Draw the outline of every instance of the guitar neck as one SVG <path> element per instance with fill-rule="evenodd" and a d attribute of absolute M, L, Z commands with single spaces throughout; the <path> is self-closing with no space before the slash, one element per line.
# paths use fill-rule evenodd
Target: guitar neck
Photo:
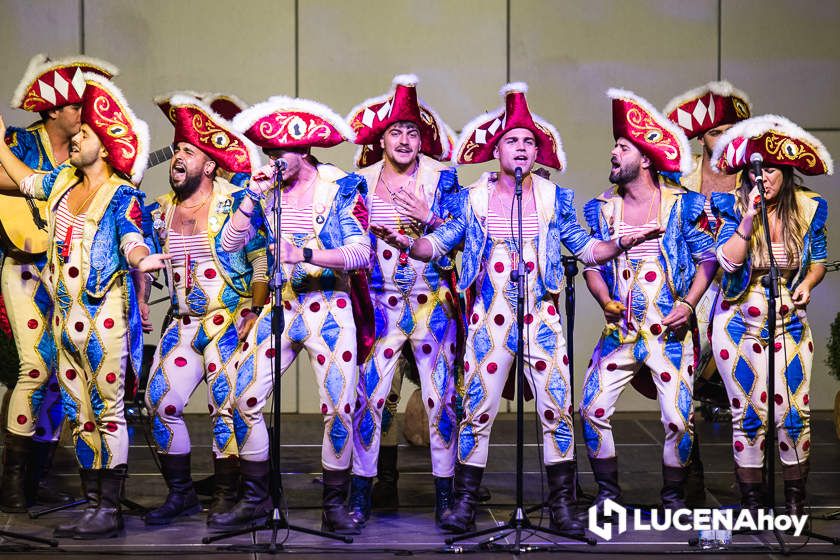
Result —
<path fill-rule="evenodd" d="M 174 153 L 171 145 L 152 152 L 149 156 L 147 168 L 151 168 L 156 166 L 162 163 L 166 162 L 172 158 Z"/>

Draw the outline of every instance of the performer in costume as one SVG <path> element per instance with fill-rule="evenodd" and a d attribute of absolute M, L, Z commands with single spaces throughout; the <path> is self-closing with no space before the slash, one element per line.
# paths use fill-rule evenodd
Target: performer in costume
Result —
<path fill-rule="evenodd" d="M 584 382 L 580 409 L 588 454 L 599 489 L 595 504 L 600 507 L 606 499 L 620 499 L 617 458 L 610 420 L 621 392 L 641 366 L 649 367 L 657 390 L 664 429 L 662 504 L 668 509 L 684 507 L 684 488 L 693 437 L 692 389 L 695 353 L 689 326 L 694 308 L 713 278 L 717 267 L 702 195 L 688 191 L 670 178 L 691 169 L 690 149 L 684 133 L 643 99 L 627 91 L 610 89 L 607 94 L 612 99 L 614 146 L 612 151 L 610 181 L 615 185 L 585 205 L 585 217 L 596 238 L 609 240 L 643 228 L 662 228 L 663 237 L 626 250 L 616 259 L 597 268 L 588 268 L 584 273 L 588 288 L 603 309 L 607 323 L 595 348 Z"/>
<path fill-rule="evenodd" d="M 0 485 L 0 509 L 6 512 L 23 512 L 28 503 L 56 500 L 56 491 L 46 486 L 46 476 L 59 441 L 62 422 L 61 397 L 55 373 L 56 352 L 51 325 L 53 304 L 41 277 L 48 257 L 46 253 L 25 255 L 14 253 L 7 254 L 3 263 L 1 288 L 19 358 L 19 372 L 8 410 L 3 475 Z M 83 72 L 94 71 L 110 78 L 118 71 L 106 62 L 82 56 L 52 60 L 39 53 L 31 61 L 12 99 L 12 107 L 39 113 L 42 118 L 26 128 L 9 127 L 4 138 L 15 156 L 35 171 L 49 173 L 69 157 L 70 140 L 81 128 L 81 102 L 85 87 Z M 37 231 L 30 208 L 19 199 L 3 198 L 9 216 L 26 223 L 29 230 L 21 233 L 26 237 L 35 236 Z M 18 187 L 0 167 L 0 190 L 21 196 Z"/>
<path fill-rule="evenodd" d="M 215 487 L 208 517 L 229 511 L 238 499 L 238 454 L 233 425 L 232 402 L 236 379 L 234 360 L 239 340 L 245 338 L 267 297 L 265 242 L 263 236 L 257 236 L 238 252 L 228 252 L 221 249 L 221 229 L 245 196 L 244 190 L 233 185 L 218 175 L 217 168 L 233 173 L 250 174 L 252 164 L 260 160 L 256 147 L 244 137 L 232 131 L 230 123 L 196 98 L 181 93 L 157 98 L 156 102 L 175 126 L 174 155 L 170 165 L 170 181 L 173 191 L 160 197 L 148 209 L 153 220 L 154 242 L 173 258 L 166 266 L 167 283 L 170 288 L 173 317 L 155 351 L 145 400 L 153 416 L 153 433 L 169 494 L 163 506 L 146 513 L 146 525 L 168 524 L 177 516 L 197 513 L 200 506 L 190 473 L 190 438 L 183 417 L 183 411 L 191 394 L 203 379 L 207 383 L 213 439 L 214 479 Z M 257 303 L 252 305 L 252 289 Z"/>
<path fill-rule="evenodd" d="M 127 471 L 128 435 L 123 411 L 127 370 L 141 371 L 142 346 L 141 313 L 146 319 L 149 308 L 139 306 L 136 291 L 142 291 L 143 273 L 162 268 L 166 255 L 149 255 L 142 232 L 143 194 L 120 174 L 130 177 L 134 185 L 140 182 L 148 154 L 149 136 L 146 124 L 134 116 L 122 95 L 112 83 L 98 74 L 84 73 L 86 85 L 83 101 L 83 125 L 71 142 L 70 165 L 62 165 L 47 175 L 35 174 L 4 145 L 0 147 L 0 162 L 25 194 L 47 201 L 50 240 L 47 284 L 55 302 L 54 331 L 58 353 L 58 369 L 64 410 L 73 427 L 73 440 L 83 485 L 89 504 L 81 518 L 57 529 L 57 535 L 85 539 L 115 536 L 121 529 L 120 492 Z"/>
<path fill-rule="evenodd" d="M 214 517 L 210 526 L 222 529 L 240 527 L 269 512 L 269 441 L 262 410 L 274 386 L 274 352 L 280 352 L 283 373 L 302 349 L 308 351 L 318 382 L 325 432 L 322 445 L 324 529 L 341 533 L 359 533 L 344 504 L 349 490 L 352 449 L 352 413 L 358 376 L 357 361 L 369 349 L 373 339 L 372 327 L 357 329 L 353 316 L 365 316 L 371 309 L 366 282 L 356 294 L 347 271 L 370 267 L 370 243 L 367 236 L 368 215 L 363 198 L 367 189 L 363 178 L 317 162 L 309 152 L 311 147 L 329 147 L 354 138 L 352 132 L 340 117 L 324 106 L 309 100 L 274 97 L 237 115 L 233 125 L 277 162 L 285 164 L 281 194 L 273 188 L 274 163 L 257 172 L 246 191 L 247 195 L 223 230 L 222 249 L 238 250 L 260 231 L 264 231 L 277 257 L 269 259 L 273 282 L 281 282 L 285 328 L 273 347 L 271 307 L 266 307 L 241 348 L 235 396 L 234 425 L 245 489 L 243 498 L 229 513 Z M 282 214 L 280 235 L 274 233 L 274 207 L 279 197 Z M 354 294 L 367 298 L 365 303 L 353 301 Z M 271 263 L 279 260 L 276 270 Z"/>
<path fill-rule="evenodd" d="M 545 464 L 548 476 L 551 526 L 559 530 L 582 534 L 583 526 L 574 516 L 576 478 L 566 346 L 555 297 L 562 289 L 561 243 L 586 263 L 604 262 L 620 254 L 618 243 L 594 241 L 579 225 L 573 203 L 573 192 L 530 173 L 535 162 L 556 169 L 566 169 L 560 136 L 553 126 L 531 114 L 525 98 L 526 84 L 514 83 L 501 89 L 506 105 L 491 113 L 483 115 L 466 125 L 454 152 L 456 163 L 479 163 L 499 159 L 499 173 L 487 173 L 458 195 L 458 208 L 452 219 L 417 241 L 384 225 L 381 234 L 398 247 L 408 249 L 410 257 L 427 260 L 445 255 L 464 243 L 459 289 L 475 289 L 475 303 L 469 311 L 465 363 L 465 416 L 460 424 L 452 509 L 443 516 L 442 527 L 451 532 L 466 532 L 474 527 L 477 493 L 487 460 L 490 432 L 516 352 L 516 285 L 510 277 L 521 258 L 526 262 L 525 376 L 536 399 L 536 407 L 542 426 Z M 511 219 L 514 201 L 515 169 L 520 167 L 523 177 L 523 230 L 525 246 L 519 251 L 513 232 L 517 230 L 516 219 Z M 660 233 L 656 229 L 623 237 L 624 247 L 630 247 Z"/>
<path fill-rule="evenodd" d="M 722 174 L 713 170 L 710 164 L 712 153 L 720 136 L 736 123 L 750 117 L 751 109 L 750 102 L 746 94 L 725 81 L 714 81 L 674 97 L 662 111 L 671 121 L 679 125 L 689 139 L 697 139 L 702 149 L 701 153 L 692 155 L 694 167 L 691 172 L 681 177 L 680 183 L 690 190 L 701 193 L 706 197 L 705 210 L 712 231 L 715 232 L 715 220 L 710 207 L 711 192 L 729 192 L 736 186 L 736 177 Z M 694 382 L 695 398 L 716 372 L 711 350 L 711 332 L 710 319 L 714 304 L 719 294 L 720 271 L 696 306 L 697 331 L 695 335 L 700 351 Z M 686 502 L 690 507 L 705 505 L 704 472 L 700 456 L 698 435 L 695 431 L 686 487 Z M 649 385 L 648 393 L 653 398 L 657 393 L 649 376 L 644 382 Z"/>
<path fill-rule="evenodd" d="M 763 506 L 765 435 L 771 421 L 776 432 L 784 481 L 786 514 L 803 515 L 811 443 L 809 394 L 814 345 L 805 309 L 811 299 L 811 291 L 825 276 L 827 201 L 802 185 L 796 171 L 808 175 L 833 174 L 833 164 L 830 154 L 818 139 L 783 117 L 767 115 L 746 120 L 729 129 L 720 139 L 712 157 L 712 165 L 730 174 L 746 168 L 753 153 L 763 156 L 762 176 L 766 194 L 769 225 L 763 222 L 754 173 L 742 171 L 739 187 L 731 193 L 713 193 L 712 208 L 718 221 L 717 256 L 724 273 L 712 320 L 712 345 L 716 363 L 731 400 L 734 457 L 743 506 L 754 511 Z M 768 291 L 760 282 L 769 270 L 770 251 L 780 273 L 776 332 L 767 332 Z M 775 352 L 775 395 L 767 395 L 768 352 Z M 775 418 L 767 419 L 767 398 L 775 399 Z M 767 248 L 764 227 L 769 227 L 772 248 Z"/>
<path fill-rule="evenodd" d="M 405 345 L 410 344 L 419 374 L 423 401 L 427 406 L 436 501 L 435 513 L 437 523 L 449 505 L 455 458 L 455 355 L 460 309 L 452 281 L 454 261 L 449 254 L 429 264 L 418 261 L 371 236 L 375 257 L 370 275 L 370 289 L 376 316 L 376 341 L 368 360 L 362 365 L 357 394 L 360 406 L 355 410 L 353 468 L 350 502 L 351 513 L 358 524 L 363 525 L 370 516 L 372 484 L 376 475 L 384 408 L 390 392 L 398 360 Z M 394 89 L 386 95 L 363 102 L 350 112 L 347 119 L 361 147 L 355 161 L 369 188 L 367 202 L 371 217 L 371 230 L 385 224 L 415 238 L 433 230 L 449 217 L 448 202 L 458 191 L 457 174 L 441 162 L 451 158 L 452 142 L 450 129 L 431 108 L 417 99 L 417 76 L 401 75 L 394 78 Z M 396 463 L 396 452 L 388 455 Z"/>

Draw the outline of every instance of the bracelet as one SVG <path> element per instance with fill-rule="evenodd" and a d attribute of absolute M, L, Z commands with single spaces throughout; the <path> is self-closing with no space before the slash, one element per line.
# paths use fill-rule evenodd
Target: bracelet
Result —
<path fill-rule="evenodd" d="M 676 303 L 679 303 L 689 307 L 692 313 L 695 313 L 695 309 L 693 305 L 692 305 L 684 299 L 680 298 L 676 300 Z"/>
<path fill-rule="evenodd" d="M 751 241 L 750 240 L 750 238 L 741 233 L 737 227 L 736 228 L 734 231 L 735 234 L 743 240 L 747 242 Z"/>
<path fill-rule="evenodd" d="M 248 218 L 250 218 L 254 215 L 254 211 L 253 211 L 250 213 L 247 212 L 242 209 L 241 204 L 238 208 L 238 209 L 242 214 Z"/>
<path fill-rule="evenodd" d="M 248 309 L 253 313 L 257 315 L 259 315 L 260 314 L 262 310 L 262 306 L 257 305 L 253 305 Z"/>
<path fill-rule="evenodd" d="M 256 203 L 260 203 L 261 201 L 265 199 L 265 195 L 263 193 L 255 192 L 249 188 L 245 188 L 245 193 L 250 199 Z"/>
<path fill-rule="evenodd" d="M 615 239 L 615 243 L 616 245 L 620 250 L 622 252 L 626 251 L 627 249 L 621 242 L 621 236 L 620 236 Z"/>
<path fill-rule="evenodd" d="M 415 238 L 409 236 L 408 246 L 404 249 L 405 253 L 408 255 L 410 254 L 416 240 Z"/>

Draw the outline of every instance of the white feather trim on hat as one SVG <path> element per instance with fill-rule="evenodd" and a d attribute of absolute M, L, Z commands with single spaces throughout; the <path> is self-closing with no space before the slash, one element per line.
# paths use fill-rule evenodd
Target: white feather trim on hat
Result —
<path fill-rule="evenodd" d="M 168 101 L 172 107 L 187 106 L 192 105 L 197 107 L 203 112 L 207 114 L 211 119 L 219 124 L 229 132 L 235 135 L 238 140 L 242 142 L 248 154 L 251 166 L 252 174 L 261 167 L 261 162 L 260 151 L 257 146 L 241 133 L 232 122 L 226 119 L 213 110 L 207 103 L 193 96 L 182 93 L 175 93 Z"/>
<path fill-rule="evenodd" d="M 64 57 L 57 59 L 50 59 L 45 53 L 38 53 L 32 57 L 14 93 L 10 103 L 12 108 L 18 108 L 23 101 L 26 93 L 36 79 L 42 74 L 50 69 L 70 65 L 76 63 L 82 64 L 93 67 L 99 68 L 113 76 L 119 75 L 119 69 L 109 62 L 91 57 L 81 55 Z"/>
<path fill-rule="evenodd" d="M 177 95 L 188 96 L 200 100 L 204 99 L 204 97 L 211 94 L 201 92 L 197 92 L 193 90 L 176 90 L 167 93 L 155 96 L 153 100 L 156 105 L 161 105 L 165 103 L 169 103 L 171 98 Z"/>
<path fill-rule="evenodd" d="M 232 122 L 234 127 L 238 132 L 243 133 L 249 129 L 261 118 L 273 112 L 279 112 L 294 111 L 307 112 L 317 115 L 327 121 L 350 142 L 354 142 L 355 134 L 342 117 L 325 105 L 318 102 L 306 99 L 283 96 L 272 96 L 267 100 L 245 109 L 234 118 Z"/>
<path fill-rule="evenodd" d="M 655 119 L 660 126 L 673 134 L 679 143 L 680 153 L 680 169 L 681 173 L 686 174 L 690 173 L 694 167 L 692 160 L 692 153 L 688 139 L 681 127 L 671 121 L 657 110 L 652 104 L 645 99 L 630 91 L 618 88 L 609 88 L 606 93 L 609 98 L 614 99 L 631 101 L 639 105 Z"/>
<path fill-rule="evenodd" d="M 499 92 L 502 97 L 505 97 L 509 93 L 513 92 L 528 93 L 528 84 L 524 82 L 512 82 L 508 83 L 501 88 Z"/>
<path fill-rule="evenodd" d="M 396 86 L 399 85 L 408 86 L 406 87 L 416 86 L 419 82 L 418 77 L 414 74 L 401 74 L 395 76 L 392 81 L 392 85 Z"/>
<path fill-rule="evenodd" d="M 119 103 L 124 110 L 126 119 L 130 125 L 132 130 L 137 138 L 137 154 L 131 167 L 131 181 L 136 185 L 140 184 L 147 166 L 149 154 L 151 137 L 149 128 L 146 122 L 137 117 L 129 105 L 123 93 L 112 81 L 97 73 L 91 72 L 85 72 L 83 76 L 86 82 L 92 82 L 107 90 Z"/>
<path fill-rule="evenodd" d="M 758 137 L 772 130 L 793 138 L 799 139 L 811 145 L 819 156 L 825 163 L 827 175 L 833 175 L 833 158 L 822 142 L 814 136 L 788 119 L 779 115 L 767 114 L 750 118 L 736 124 L 720 136 L 712 153 L 711 162 L 713 169 L 718 170 L 717 165 L 726 147 L 734 140 L 739 137 L 743 137 L 749 139 Z"/>
<path fill-rule="evenodd" d="M 675 97 L 668 102 L 663 110 L 663 114 L 667 116 L 679 107 L 685 103 L 701 97 L 709 92 L 722 97 L 734 96 L 739 98 L 744 101 L 749 109 L 752 110 L 751 102 L 747 94 L 733 86 L 727 81 L 712 81 L 702 86 L 695 88 Z"/>
<path fill-rule="evenodd" d="M 484 124 L 489 121 L 503 118 L 505 113 L 505 106 L 502 106 L 492 111 L 486 112 L 474 118 L 462 127 L 461 132 L 457 139 L 453 152 L 451 161 L 455 164 L 459 164 L 457 160 L 466 143 L 480 125 Z"/>

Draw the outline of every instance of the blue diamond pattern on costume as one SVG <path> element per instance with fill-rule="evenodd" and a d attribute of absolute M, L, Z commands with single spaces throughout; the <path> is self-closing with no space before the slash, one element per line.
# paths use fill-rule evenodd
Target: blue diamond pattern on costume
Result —
<path fill-rule="evenodd" d="M 45 396 L 46 391 L 48 388 L 48 384 L 43 384 L 39 388 L 32 392 L 30 399 L 31 407 L 33 411 L 37 416 L 41 414 L 40 408 Z"/>
<path fill-rule="evenodd" d="M 229 285 L 225 284 L 225 287 L 222 292 L 221 296 L 221 300 L 230 313 L 234 312 L 240 301 L 240 297 L 238 293 L 232 288 Z"/>
<path fill-rule="evenodd" d="M 405 302 L 401 316 L 398 322 L 399 327 L 404 333 L 409 334 L 414 330 L 415 325 L 415 321 L 414 316 L 411 309 L 410 303 Z"/>
<path fill-rule="evenodd" d="M 398 264 L 394 272 L 394 283 L 403 295 L 408 295 L 414 285 L 416 278 L 416 272 L 412 266 L 408 265 L 404 266 Z"/>
<path fill-rule="evenodd" d="M 239 448 L 243 447 L 249 432 L 249 427 L 238 410 L 234 408 L 232 416 L 234 428 L 234 434 Z"/>
<path fill-rule="evenodd" d="M 33 297 L 33 302 L 39 310 L 42 316 L 49 318 L 49 313 L 52 306 L 51 298 L 48 291 L 46 289 L 43 282 L 39 282 Z"/>
<path fill-rule="evenodd" d="M 67 314 L 72 303 L 72 299 L 63 280 L 59 280 L 56 287 L 56 300 L 57 308 L 61 311 L 62 317 L 66 317 Z"/>
<path fill-rule="evenodd" d="M 373 264 L 370 273 L 369 287 L 372 293 L 376 293 L 381 292 L 384 286 L 384 279 L 381 268 L 379 265 L 379 258 L 373 260 Z"/>
<path fill-rule="evenodd" d="M 290 283 L 293 290 L 297 293 L 304 292 L 308 275 L 301 262 L 294 265 L 290 278 Z"/>
<path fill-rule="evenodd" d="M 759 429 L 762 425 L 762 421 L 752 404 L 751 403 L 747 406 L 742 423 L 742 427 L 745 433 L 750 440 L 754 440 L 757 434 Z"/>
<path fill-rule="evenodd" d="M 444 407 L 437 423 L 437 428 L 447 446 L 451 443 L 455 427 L 454 419 L 448 408 Z"/>
<path fill-rule="evenodd" d="M 334 406 L 337 406 L 342 392 L 344 388 L 344 380 L 338 367 L 333 363 L 331 363 L 324 381 L 326 390 L 329 395 Z"/>
<path fill-rule="evenodd" d="M 485 325 L 482 325 L 476 332 L 473 338 L 473 347 L 477 361 L 476 367 L 481 363 L 491 348 L 492 342 L 487 329 Z"/>
<path fill-rule="evenodd" d="M 459 436 L 458 449 L 459 460 L 463 461 L 466 460 L 469 456 L 474 448 L 476 443 L 476 439 L 474 434 L 472 425 L 468 425 L 461 429 Z"/>
<path fill-rule="evenodd" d="M 436 341 L 440 343 L 443 339 L 446 333 L 449 322 L 448 318 L 442 304 L 439 301 L 430 315 L 429 324 L 430 329 Z"/>
<path fill-rule="evenodd" d="M 668 289 L 661 289 L 657 298 L 656 303 L 663 317 L 668 315 L 673 310 L 674 300 L 670 290 Z"/>
<path fill-rule="evenodd" d="M 197 354 L 203 354 L 206 348 L 211 340 L 206 331 L 203 325 L 200 325 L 193 339 L 192 345 L 195 350 Z"/>
<path fill-rule="evenodd" d="M 537 331 L 536 340 L 539 344 L 548 354 L 553 356 L 555 351 L 557 340 L 557 334 L 545 323 L 541 323 Z"/>
<path fill-rule="evenodd" d="M 743 336 L 747 330 L 743 319 L 740 313 L 735 313 L 728 322 L 725 329 L 735 345 L 739 345 Z"/>
<path fill-rule="evenodd" d="M 349 433 L 340 418 L 341 417 L 336 416 L 333 421 L 333 423 L 329 433 L 329 437 L 334 450 L 337 455 L 342 452 L 347 441 Z"/>
<path fill-rule="evenodd" d="M 802 432 L 803 424 L 801 416 L 799 412 L 795 407 L 791 407 L 784 420 L 784 429 L 793 442 L 797 442 Z"/>
<path fill-rule="evenodd" d="M 309 335 L 309 330 L 301 314 L 297 314 L 293 320 L 287 331 L 288 336 L 291 341 L 299 344 L 306 340 Z M 332 319 L 331 315 L 328 316 Z"/>
<path fill-rule="evenodd" d="M 376 427 L 374 418 L 369 408 L 365 408 L 364 414 L 358 426 L 358 432 L 365 447 L 369 449 Z"/>
<path fill-rule="evenodd" d="M 568 421 L 566 419 L 562 419 L 558 425 L 554 432 L 554 438 L 557 445 L 562 454 L 566 454 L 571 446 L 573 441 L 572 431 Z"/>
<path fill-rule="evenodd" d="M 436 361 L 432 377 L 433 383 L 438 395 L 442 397 L 445 394 L 448 377 L 448 366 L 443 352 L 440 352 Z"/>
<path fill-rule="evenodd" d="M 227 379 L 226 375 L 222 374 L 217 376 L 212 385 L 211 390 L 216 407 L 217 408 L 221 407 L 227 399 L 230 393 L 230 384 Z"/>
<path fill-rule="evenodd" d="M 365 390 L 366 396 L 370 398 L 378 385 L 380 381 L 381 377 L 376 366 L 376 359 L 370 359 L 364 372 Z"/>
<path fill-rule="evenodd" d="M 433 292 L 437 291 L 440 285 L 440 275 L 436 266 L 432 264 L 425 265 L 424 273 L 424 277 L 429 286 L 430 290 Z"/>
<path fill-rule="evenodd" d="M 257 327 L 256 342 L 258 346 L 271 336 L 272 332 L 272 316 L 273 312 L 269 312 L 260 319 Z"/>
<path fill-rule="evenodd" d="M 691 452 L 692 444 L 692 438 L 687 431 L 679 441 L 678 446 L 678 453 L 680 461 L 683 465 L 687 463 Z"/>
<path fill-rule="evenodd" d="M 599 375 L 596 370 L 592 370 L 587 376 L 583 389 L 582 405 L 585 407 L 593 400 L 600 390 Z"/>
<path fill-rule="evenodd" d="M 796 393 L 804 379 L 803 369 L 799 354 L 797 353 L 790 362 L 785 370 L 785 374 L 789 388 L 792 393 Z"/>
<path fill-rule="evenodd" d="M 179 337 L 179 332 L 176 323 L 173 323 L 171 327 L 167 329 L 160 341 L 160 353 L 161 359 L 167 356 L 178 343 Z"/>
<path fill-rule="evenodd" d="M 643 322 L 647 305 L 647 299 L 641 288 L 634 284 L 631 293 L 631 307 L 633 316 L 637 322 Z"/>
<path fill-rule="evenodd" d="M 489 309 L 492 303 L 495 291 L 490 278 L 490 274 L 485 274 L 482 279 L 480 293 L 481 291 L 481 300 L 484 304 L 485 309 Z"/>
<path fill-rule="evenodd" d="M 607 336 L 603 337 L 601 344 L 601 350 L 600 357 L 604 358 L 608 356 L 619 347 L 621 343 L 618 330 L 612 330 Z"/>
<path fill-rule="evenodd" d="M 171 429 L 156 415 L 153 419 L 152 424 L 152 431 L 154 438 L 160 449 L 164 450 L 168 450 L 171 443 L 172 435 Z"/>
<path fill-rule="evenodd" d="M 227 446 L 233 433 L 229 426 L 227 424 L 221 417 L 217 417 L 214 422 L 213 431 L 215 440 L 219 449 L 225 449 Z"/>
<path fill-rule="evenodd" d="M 469 410 L 475 410 L 483 401 L 486 395 L 484 387 L 481 383 L 478 375 L 474 375 L 467 390 L 466 397 L 466 408 Z"/>
<path fill-rule="evenodd" d="M 681 365 L 683 357 L 683 350 L 682 343 L 678 340 L 676 340 L 675 336 L 672 332 L 665 344 L 664 352 L 674 366 L 677 370 L 681 369 Z"/>
<path fill-rule="evenodd" d="M 383 433 L 387 432 L 390 429 L 394 416 L 386 406 L 382 413 L 381 428 Z"/>
<path fill-rule="evenodd" d="M 749 394 L 755 379 L 755 374 L 747 362 L 743 358 L 739 357 L 735 367 L 733 375 L 745 394 Z"/>
<path fill-rule="evenodd" d="M 649 351 L 646 344 L 644 337 L 638 337 L 635 344 L 633 348 L 633 354 L 636 361 L 641 362 L 645 360 L 649 354 Z"/>
<path fill-rule="evenodd" d="M 677 399 L 677 406 L 680 413 L 687 422 L 692 408 L 692 392 L 684 381 L 680 380 L 679 385 L 679 389 Z"/>
<path fill-rule="evenodd" d="M 547 389 L 558 408 L 565 411 L 565 399 L 567 392 L 567 387 L 558 369 L 554 368 L 549 379 Z"/>
<path fill-rule="evenodd" d="M 583 425 L 583 435 L 587 446 L 593 454 L 596 454 L 600 446 L 600 440 L 598 431 L 591 423 L 589 420 L 584 420 Z"/>
<path fill-rule="evenodd" d="M 508 332 L 508 336 L 506 342 L 507 347 L 512 353 L 516 353 L 518 340 L 517 339 L 517 325 L 514 321 L 511 326 Z"/>
<path fill-rule="evenodd" d="M 236 397 L 240 397 L 245 389 L 250 385 L 254 377 L 254 363 L 255 359 L 254 354 L 250 354 L 240 365 L 237 374 L 235 393 Z"/>
<path fill-rule="evenodd" d="M 387 315 L 384 309 L 378 306 L 376 306 L 374 310 L 374 317 L 375 335 L 377 339 L 381 338 L 387 331 L 387 323 L 388 325 Z"/>
<path fill-rule="evenodd" d="M 193 314 L 200 316 L 205 315 L 209 301 L 208 297 L 198 282 L 194 282 L 192 288 L 186 298 L 187 305 Z"/>
<path fill-rule="evenodd" d="M 87 344 L 86 353 L 89 362 L 94 372 L 97 372 L 104 357 L 103 347 L 100 339 L 95 330 L 91 330 L 91 334 Z"/>
<path fill-rule="evenodd" d="M 158 367 L 153 374 L 148 384 L 147 390 L 151 404 L 156 407 L 164 395 L 165 395 L 169 388 L 168 383 L 162 371 L 161 367 Z"/>
<path fill-rule="evenodd" d="M 62 409 L 65 416 L 72 424 L 78 421 L 78 412 L 79 406 L 75 399 L 65 390 L 63 386 L 60 389 L 62 397 L 61 399 Z"/>
<path fill-rule="evenodd" d="M 798 316 L 794 314 L 790 319 L 786 330 L 790 335 L 796 343 L 797 345 L 801 342 L 803 333 L 804 333 L 804 328 L 803 324 Z"/>
<path fill-rule="evenodd" d="M 93 449 L 86 443 L 82 437 L 78 437 L 76 443 L 75 450 L 75 454 L 79 463 L 82 468 L 89 469 L 93 468 L 95 455 Z"/>
<path fill-rule="evenodd" d="M 45 329 L 40 338 L 37 347 L 39 354 L 47 365 L 56 364 L 56 350 L 54 340 L 52 333 Z"/>
<path fill-rule="evenodd" d="M 66 330 L 67 329 L 62 328 L 61 336 L 62 342 L 63 347 L 72 353 L 78 352 L 75 345 L 70 338 Z"/>
<path fill-rule="evenodd" d="M 96 418 L 100 418 L 105 408 L 104 402 L 96 386 L 92 386 L 90 390 L 90 396 L 91 406 L 93 411 Z"/>
<path fill-rule="evenodd" d="M 226 363 L 234 356 L 239 344 L 238 334 L 235 325 L 231 322 L 227 327 L 224 333 L 218 340 L 217 344 L 222 362 Z"/>
<path fill-rule="evenodd" d="M 326 316 L 325 320 L 321 329 L 321 336 L 332 352 L 334 351 L 341 332 L 341 329 L 330 312 L 328 312 Z"/>

